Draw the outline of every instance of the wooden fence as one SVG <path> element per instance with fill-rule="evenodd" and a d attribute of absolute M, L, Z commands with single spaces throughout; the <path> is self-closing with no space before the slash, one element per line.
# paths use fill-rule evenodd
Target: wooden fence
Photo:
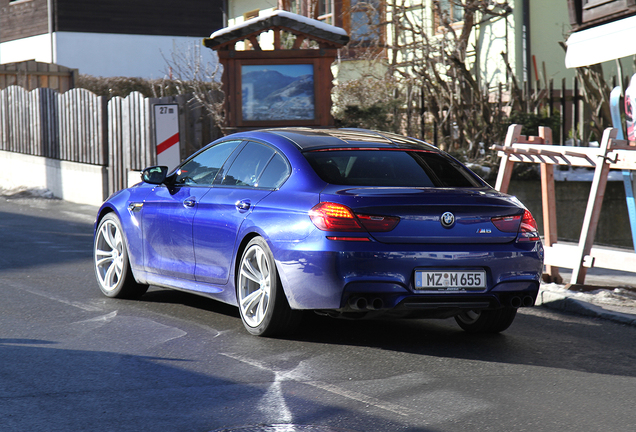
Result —
<path fill-rule="evenodd" d="M 29 91 L 17 86 L 12 86 L 0 91 L 0 150 L 8 151 L 49 158 L 108 167 L 108 194 L 128 186 L 128 171 L 138 171 L 156 163 L 156 144 L 154 140 L 154 121 L 151 108 L 156 104 L 175 103 L 179 105 L 181 153 L 184 157 L 219 137 L 220 133 L 211 120 L 200 107 L 193 103 L 188 95 L 164 98 L 146 98 L 136 91 L 125 98 L 115 97 L 109 101 L 84 89 L 73 89 L 62 94 L 48 88 L 39 88 Z"/>
<path fill-rule="evenodd" d="M 58 91 L 62 93 L 74 88 L 78 78 L 78 69 L 74 69 L 55 64 L 46 63 L 31 60 L 23 62 L 0 64 L 0 90 L 13 85 L 18 85 L 23 87 L 28 90 L 32 90 L 38 88 L 50 88 Z"/>
<path fill-rule="evenodd" d="M 508 85 L 502 84 L 484 90 L 492 107 L 494 112 L 502 114 L 493 116 L 493 121 L 502 122 L 502 126 L 507 126 L 510 120 L 509 116 L 512 111 L 537 114 L 544 118 L 556 116 L 559 120 L 558 124 L 545 125 L 553 127 L 554 144 L 587 146 L 592 135 L 591 120 L 590 113 L 598 107 L 589 107 L 585 100 L 583 88 L 580 78 L 571 79 L 562 79 L 559 83 L 552 80 L 544 82 L 525 83 L 513 92 Z M 405 119 L 402 122 L 407 130 L 411 130 L 421 138 L 439 146 L 444 138 L 441 134 L 441 129 L 430 114 L 423 98 L 411 98 L 418 106 L 407 106 L 402 114 Z M 411 124 L 411 114 L 419 109 L 419 125 Z M 597 133 L 593 140 L 601 140 Z M 610 127 L 612 123 L 608 120 L 606 127 Z M 629 82 L 628 76 L 622 82 Z M 615 76 L 613 80 L 615 84 L 617 80 Z M 500 142 L 504 139 L 502 135 Z"/>
<path fill-rule="evenodd" d="M 591 126 L 590 113 L 597 107 L 590 107 L 585 100 L 582 80 L 576 77 L 569 79 L 563 78 L 559 83 L 551 79 L 545 82 L 537 81 L 532 84 L 526 82 L 522 90 L 523 94 L 521 106 L 524 111 L 551 117 L 556 114 L 560 119 L 559 130 L 553 130 L 554 143 L 564 145 L 579 145 L 588 146 L 591 134 Z M 504 93 L 503 99 L 510 93 L 500 86 L 495 97 L 501 98 L 500 93 Z M 617 84 L 617 76 L 612 77 L 613 85 L 609 88 L 614 88 Z M 629 76 L 623 78 L 622 83 L 629 83 Z M 595 140 L 600 143 L 601 137 L 596 135 Z M 610 122 L 604 127 L 612 127 Z"/>

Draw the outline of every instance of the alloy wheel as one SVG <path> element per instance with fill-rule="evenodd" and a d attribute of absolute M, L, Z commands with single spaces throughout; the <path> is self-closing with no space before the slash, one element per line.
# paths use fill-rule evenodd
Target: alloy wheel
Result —
<path fill-rule="evenodd" d="M 272 284 L 272 279 L 270 265 L 266 253 L 258 244 L 253 244 L 245 253 L 241 262 L 240 270 L 238 296 L 238 300 L 242 315 L 246 323 L 251 327 L 257 327 L 262 323 L 266 315 L 270 303 Z"/>
<path fill-rule="evenodd" d="M 120 228 L 111 220 L 105 220 L 98 230 L 95 246 L 94 257 L 96 272 L 101 287 L 106 291 L 112 291 L 116 289 L 122 277 L 124 262 L 124 244 Z"/>

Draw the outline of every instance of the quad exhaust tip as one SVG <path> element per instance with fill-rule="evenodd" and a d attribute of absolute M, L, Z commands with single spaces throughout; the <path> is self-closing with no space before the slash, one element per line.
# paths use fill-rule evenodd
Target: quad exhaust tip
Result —
<path fill-rule="evenodd" d="M 384 307 L 384 303 L 382 299 L 378 297 L 368 300 L 364 297 L 351 297 L 348 302 L 350 309 L 361 311 L 367 310 L 374 311 L 380 310 Z M 522 296 L 512 296 L 508 301 L 509 306 L 514 308 L 527 307 L 533 307 L 535 302 L 533 297 L 529 295 Z"/>
<path fill-rule="evenodd" d="M 349 305 L 352 309 L 357 310 L 379 310 L 383 308 L 384 304 L 382 298 L 375 298 L 370 301 L 363 297 L 354 297 L 349 300 Z"/>
<path fill-rule="evenodd" d="M 525 307 L 530 307 L 534 306 L 534 300 L 532 296 L 528 295 L 522 297 L 518 296 L 515 296 L 511 297 L 509 301 L 509 305 L 514 308 Z"/>

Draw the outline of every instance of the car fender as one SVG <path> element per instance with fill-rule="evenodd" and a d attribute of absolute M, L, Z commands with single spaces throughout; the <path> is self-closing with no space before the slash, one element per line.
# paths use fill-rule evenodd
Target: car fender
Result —
<path fill-rule="evenodd" d="M 138 282 L 143 283 L 145 278 L 143 276 L 143 255 L 141 223 L 141 214 L 144 199 L 151 189 L 148 187 L 142 187 L 143 184 L 139 184 L 130 188 L 118 191 L 106 200 L 99 209 L 94 228 L 95 235 L 99 223 L 105 214 L 112 212 L 116 214 L 122 226 L 125 239 L 128 250 L 128 254 L 132 271 L 135 278 Z"/>

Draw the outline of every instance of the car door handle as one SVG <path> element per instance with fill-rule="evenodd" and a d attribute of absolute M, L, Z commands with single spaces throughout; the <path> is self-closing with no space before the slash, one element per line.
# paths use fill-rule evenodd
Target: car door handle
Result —
<path fill-rule="evenodd" d="M 235 203 L 236 208 L 240 211 L 248 211 L 251 206 L 251 202 L 248 200 L 240 200 Z"/>
<path fill-rule="evenodd" d="M 196 204 L 196 200 L 192 198 L 187 198 L 189 199 L 184 200 L 183 204 L 185 208 L 186 207 L 191 208 L 195 206 Z"/>

